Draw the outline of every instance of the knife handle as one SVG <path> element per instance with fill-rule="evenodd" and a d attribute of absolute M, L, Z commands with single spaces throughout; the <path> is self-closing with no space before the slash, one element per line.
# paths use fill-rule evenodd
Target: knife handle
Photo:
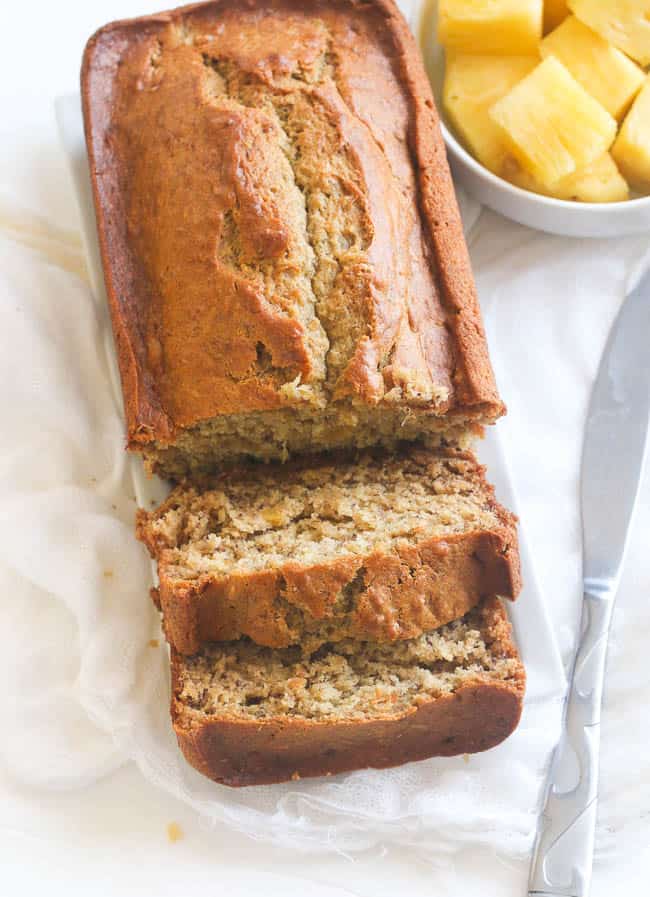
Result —
<path fill-rule="evenodd" d="M 553 757 L 545 792 L 545 801 L 536 839 L 529 882 L 529 894 L 538 897 L 588 897 L 591 879 L 597 808 L 601 708 L 608 639 L 615 597 L 615 582 L 603 580 L 586 580 L 580 632 L 565 710 L 565 725 L 563 735 Z"/>

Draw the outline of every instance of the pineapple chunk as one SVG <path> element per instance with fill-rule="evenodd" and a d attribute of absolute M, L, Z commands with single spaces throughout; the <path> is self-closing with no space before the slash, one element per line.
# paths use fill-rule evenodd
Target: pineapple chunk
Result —
<path fill-rule="evenodd" d="M 650 187 L 650 78 L 647 78 L 643 87 L 622 125 L 618 136 L 612 149 L 612 154 L 622 173 L 627 178 L 631 185 L 641 191 L 648 191 Z"/>
<path fill-rule="evenodd" d="M 501 174 L 505 162 L 510 152 L 506 146 L 499 128 L 489 116 L 490 107 L 524 77 L 532 71 L 539 62 L 536 56 L 455 55 L 448 60 L 443 89 L 443 105 L 450 122 L 460 138 L 473 155 L 485 166 L 494 173 Z"/>
<path fill-rule="evenodd" d="M 501 127 L 506 144 L 525 170 L 544 187 L 550 187 L 557 181 L 594 161 L 611 146 L 616 134 L 616 122 L 608 112 L 585 91 L 558 60 L 551 56 L 545 60 L 490 109 L 490 117 Z"/>
<path fill-rule="evenodd" d="M 609 42 L 645 67 L 650 63 L 650 0 L 576 0 L 568 0 L 568 4 L 572 12 L 582 21 Z"/>
<path fill-rule="evenodd" d="M 573 76 L 611 115 L 620 120 L 625 113 L 644 82 L 644 73 L 635 63 L 576 18 L 572 15 L 542 41 L 540 51 L 543 59 L 552 54 L 566 67 Z"/>
<path fill-rule="evenodd" d="M 544 16 L 543 20 L 544 26 L 544 34 L 557 27 L 569 14 L 567 0 L 544 0 Z"/>
<path fill-rule="evenodd" d="M 544 188 L 519 168 L 513 167 L 503 169 L 507 179 L 517 186 L 558 199 L 592 203 L 605 203 L 623 201 L 629 198 L 628 186 L 609 153 L 604 153 L 594 162 L 565 177 L 549 188 Z"/>
<path fill-rule="evenodd" d="M 591 164 L 578 170 L 574 173 L 556 183 L 549 191 L 549 195 L 559 199 L 580 201 L 590 203 L 602 203 L 622 201 L 629 199 L 629 191 L 628 186 L 618 169 L 610 153 L 604 153 Z"/>
<path fill-rule="evenodd" d="M 522 55 L 535 52 L 541 39 L 542 27 L 543 0 L 440 0 L 438 12 L 438 40 L 448 50 L 472 54 Z"/>

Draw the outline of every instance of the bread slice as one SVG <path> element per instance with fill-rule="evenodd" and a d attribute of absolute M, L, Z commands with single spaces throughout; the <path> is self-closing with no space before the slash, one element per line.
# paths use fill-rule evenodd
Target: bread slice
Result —
<path fill-rule="evenodd" d="M 212 780 L 232 786 L 267 784 L 305 777 L 328 775 L 361 768 L 383 768 L 425 758 L 483 751 L 498 744 L 514 730 L 520 718 L 526 675 L 511 639 L 511 627 L 499 599 L 487 599 L 462 619 L 414 639 L 391 644 L 345 640 L 309 651 L 296 647 L 277 650 L 257 646 L 248 639 L 212 645 L 191 658 L 172 651 L 172 719 L 180 747 L 189 763 Z"/>
<path fill-rule="evenodd" d="M 138 515 L 138 535 L 158 561 L 159 590 L 155 597 L 162 609 L 168 640 L 181 653 L 194 654 L 205 642 L 249 637 L 256 643 L 272 647 L 335 641 L 351 637 L 384 641 L 412 638 L 462 616 L 485 595 L 517 596 L 520 584 L 515 518 L 496 503 L 483 471 L 471 454 L 407 447 L 396 454 L 369 452 L 355 458 L 323 457 L 319 461 L 249 468 L 246 472 L 223 474 L 202 485 L 180 484 L 159 509 Z"/>

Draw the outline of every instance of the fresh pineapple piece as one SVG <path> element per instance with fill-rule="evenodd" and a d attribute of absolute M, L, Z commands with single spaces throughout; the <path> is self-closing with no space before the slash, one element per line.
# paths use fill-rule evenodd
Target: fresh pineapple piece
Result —
<path fill-rule="evenodd" d="M 617 138 L 612 149 L 612 154 L 621 171 L 633 187 L 642 192 L 650 190 L 650 76 L 638 95 L 622 125 Z"/>
<path fill-rule="evenodd" d="M 578 170 L 574 173 L 556 183 L 549 191 L 549 195 L 559 199 L 572 200 L 589 203 L 603 203 L 623 201 L 629 199 L 629 188 L 609 152 L 602 155 L 591 164 Z"/>
<path fill-rule="evenodd" d="M 552 187 L 557 181 L 594 161 L 611 146 L 616 134 L 616 121 L 597 101 L 590 96 L 555 57 L 549 56 L 490 109 L 491 119 L 501 127 L 507 146 L 525 170 L 544 187 Z"/>
<path fill-rule="evenodd" d="M 650 65 L 650 0 L 586 0 L 568 0 L 569 7 L 576 16 L 610 43 L 644 66 Z"/>
<path fill-rule="evenodd" d="M 644 73 L 635 63 L 575 17 L 570 16 L 541 42 L 540 51 L 543 59 L 552 54 L 566 67 L 573 76 L 611 115 L 620 121 L 644 82 Z"/>
<path fill-rule="evenodd" d="M 569 14 L 567 0 L 544 0 L 544 14 L 543 18 L 544 34 L 557 27 Z"/>
<path fill-rule="evenodd" d="M 471 54 L 525 55 L 536 51 L 542 35 L 543 0 L 440 0 L 438 11 L 438 40 L 448 50 Z"/>
<path fill-rule="evenodd" d="M 550 188 L 545 188 L 516 165 L 504 166 L 504 176 L 512 183 L 524 189 L 558 199 L 591 203 L 606 203 L 622 201 L 629 199 L 629 188 L 609 153 L 605 153 L 594 162 L 563 178 Z"/>
<path fill-rule="evenodd" d="M 490 117 L 489 110 L 496 101 L 510 91 L 512 87 L 533 70 L 538 63 L 538 57 L 531 56 L 452 55 L 447 64 L 443 90 L 443 105 L 449 121 L 462 141 L 477 160 L 494 173 L 500 174 L 505 161 L 510 153 L 504 142 L 500 129 Z"/>

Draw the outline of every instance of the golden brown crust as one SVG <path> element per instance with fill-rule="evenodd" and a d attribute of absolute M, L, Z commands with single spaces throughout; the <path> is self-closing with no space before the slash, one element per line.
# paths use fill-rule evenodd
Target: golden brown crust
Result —
<path fill-rule="evenodd" d="M 246 635 L 258 644 L 280 648 L 298 642 L 314 630 L 315 622 L 336 623 L 339 637 L 369 638 L 383 641 L 412 638 L 462 616 L 488 594 L 515 599 L 521 587 L 515 525 L 509 521 L 499 530 L 424 541 L 392 555 L 377 552 L 365 557 L 353 556 L 310 568 L 287 565 L 280 570 L 238 574 L 218 579 L 207 575 L 197 581 L 173 582 L 162 568 L 157 599 L 161 607 L 167 639 L 180 653 L 193 654 L 207 641 L 231 640 Z M 342 618 L 335 615 L 335 603 L 347 586 L 358 586 L 353 609 Z M 301 611 L 299 621 L 291 621 L 295 610 Z"/>
<path fill-rule="evenodd" d="M 348 394 L 365 403 L 395 402 L 419 412 L 489 421 L 503 412 L 489 362 L 473 280 L 430 88 L 412 36 L 392 0 L 297 3 L 293 0 L 222 0 L 107 26 L 88 41 L 82 72 L 82 99 L 103 264 L 122 379 L 130 447 L 172 444 L 179 432 L 211 416 L 271 410 L 305 400 L 285 390 L 297 377 L 321 401 L 333 402 Z M 369 239 L 364 261 L 345 269 L 345 288 L 356 304 L 360 330 L 335 383 L 327 383 L 327 367 L 337 369 L 331 355 L 325 357 L 316 332 L 324 322 L 330 341 L 338 339 L 318 307 L 314 319 L 287 312 L 285 302 L 216 256 L 228 209 L 241 209 L 240 231 L 250 241 L 241 250 L 266 261 L 277 278 L 279 260 L 305 252 L 293 212 L 291 186 L 279 188 L 281 160 L 272 155 L 279 125 L 229 96 L 215 105 L 206 94 L 203 60 L 210 39 L 218 64 L 224 57 L 275 95 L 287 89 L 283 80 L 294 65 L 334 65 L 336 75 L 307 90 L 324 124 L 340 137 L 340 156 L 351 173 L 345 188 L 359 198 Z M 262 35 L 256 46 L 238 43 L 238 29 Z M 184 42 L 183 29 L 192 30 L 194 43 Z M 268 152 L 261 134 L 269 129 Z"/>
<path fill-rule="evenodd" d="M 452 313 L 448 319 L 460 348 L 456 356 L 455 385 L 461 403 L 483 403 L 487 406 L 500 406 L 499 414 L 505 411 L 498 394 L 488 352 L 479 301 L 441 131 L 428 77 L 412 35 L 405 21 L 397 15 L 393 25 L 402 47 L 401 58 L 406 80 L 413 97 L 414 111 L 411 140 L 418 160 L 418 181 L 423 217 L 428 226 L 436 260 L 439 280 L 445 303 Z"/>
<path fill-rule="evenodd" d="M 171 649 L 172 689 L 171 714 L 179 745 L 188 762 L 204 775 L 222 784 L 233 786 L 269 784 L 300 778 L 335 774 L 362 768 L 384 768 L 436 756 L 449 756 L 486 750 L 500 743 L 516 728 L 521 715 L 525 685 L 525 672 L 520 662 L 513 677 L 507 681 L 495 682 L 485 675 L 461 687 L 454 693 L 426 700 L 402 714 L 376 720 L 357 720 L 317 721 L 284 717 L 248 720 L 227 718 L 198 719 L 187 712 L 180 698 L 183 658 Z M 511 629 L 502 607 L 495 601 L 490 603 L 494 641 L 491 649 L 498 655 L 513 658 L 519 657 L 511 640 Z"/>
<path fill-rule="evenodd" d="M 224 785 L 239 786 L 270 784 L 303 778 L 336 774 L 363 768 L 384 768 L 438 756 L 450 756 L 480 752 L 494 747 L 513 732 L 521 715 L 522 695 L 510 685 L 478 683 L 460 689 L 455 693 L 421 705 L 410 715 L 393 720 L 340 722 L 316 725 L 288 720 L 260 723 L 254 720 L 209 722 L 202 725 L 186 726 L 179 719 L 180 711 L 172 705 L 172 715 L 179 746 L 187 761 L 202 774 Z"/>
<path fill-rule="evenodd" d="M 297 643 L 315 633 L 319 624 L 331 624 L 328 638 L 353 638 L 384 640 L 409 639 L 463 616 L 484 597 L 495 595 L 515 599 L 520 592 L 521 584 L 516 518 L 495 501 L 493 488 L 485 481 L 485 471 L 470 454 L 455 452 L 452 457 L 471 463 L 466 476 L 477 482 L 498 522 L 493 528 L 437 537 L 425 537 L 413 544 L 404 544 L 392 551 L 374 551 L 366 555 L 352 555 L 317 564 L 285 563 L 279 568 L 227 574 L 202 574 L 198 579 L 184 580 L 169 572 L 168 551 L 160 545 L 151 523 L 176 501 L 174 492 L 163 506 L 150 514 L 141 510 L 138 515 L 137 534 L 158 561 L 159 586 L 154 599 L 162 611 L 167 641 L 182 654 L 194 654 L 205 642 L 237 639 L 243 635 L 262 645 L 277 648 Z M 288 467 L 248 468 L 248 476 L 270 478 L 276 486 L 306 465 L 303 459 Z M 439 454 L 410 449 L 404 457 L 421 459 L 425 478 L 428 458 Z M 333 461 L 320 457 L 309 463 L 310 470 Z M 348 595 L 345 610 L 339 604 L 342 595 Z"/>

